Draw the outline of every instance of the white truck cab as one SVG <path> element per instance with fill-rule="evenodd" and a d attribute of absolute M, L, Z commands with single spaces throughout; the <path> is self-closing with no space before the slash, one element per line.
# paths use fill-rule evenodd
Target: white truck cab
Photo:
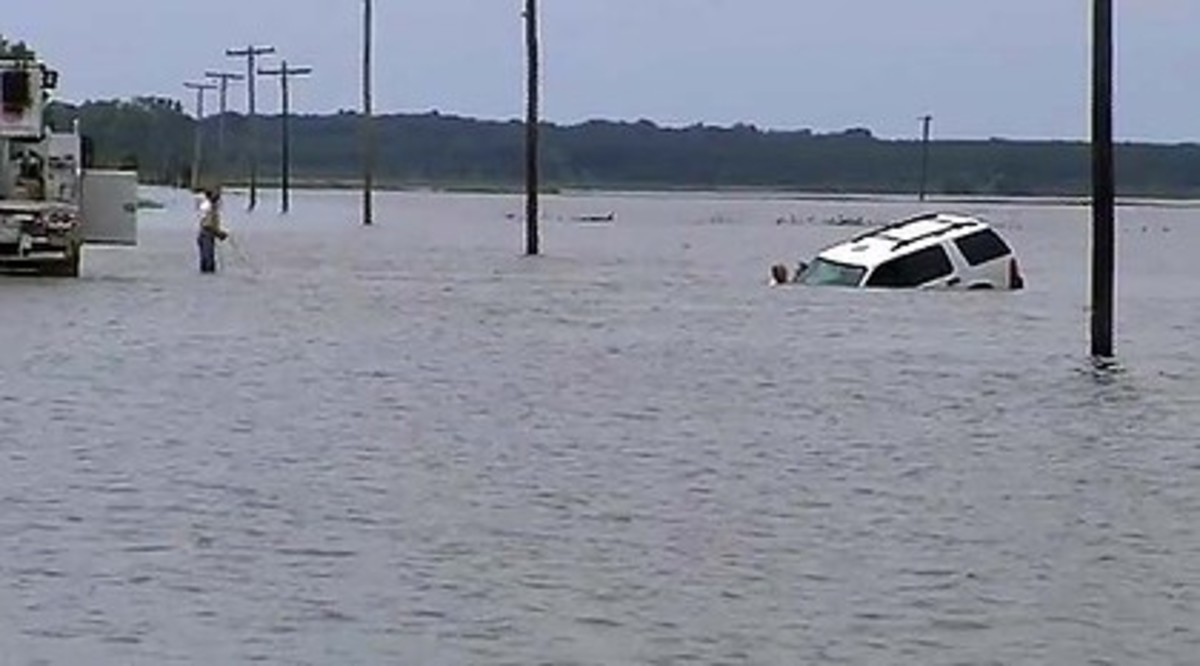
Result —
<path fill-rule="evenodd" d="M 51 91 L 56 87 L 58 74 L 38 61 L 27 58 L 0 58 L 0 270 L 75 277 L 79 274 L 82 249 L 84 243 L 137 245 L 137 174 L 130 172 L 85 170 L 81 138 L 77 129 L 67 133 L 52 133 L 45 123 L 45 108 Z"/>
<path fill-rule="evenodd" d="M 1010 247 L 989 224 L 975 217 L 944 213 L 932 213 L 900 221 L 865 233 L 822 251 L 797 277 L 795 281 L 802 284 L 873 288 L 917 288 L 921 289 L 1008 290 L 1023 289 L 1024 283 L 1018 263 Z"/>

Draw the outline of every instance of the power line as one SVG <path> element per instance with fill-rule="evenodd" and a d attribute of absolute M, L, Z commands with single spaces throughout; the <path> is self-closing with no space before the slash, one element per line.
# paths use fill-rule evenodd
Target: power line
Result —
<path fill-rule="evenodd" d="M 228 109 L 228 89 L 230 81 L 240 81 L 246 79 L 243 75 L 234 73 L 207 71 L 205 76 L 218 82 L 219 97 L 218 140 L 216 176 L 219 183 L 224 184 L 224 171 L 227 164 L 226 141 L 226 116 Z"/>
<path fill-rule="evenodd" d="M 278 77 L 281 83 L 281 102 L 282 112 L 281 116 L 282 134 L 281 184 L 281 212 L 286 214 L 290 209 L 290 80 L 294 77 L 312 74 L 312 67 L 290 67 L 287 60 L 283 60 L 280 67 L 275 69 L 258 69 L 258 75 Z"/>
<path fill-rule="evenodd" d="M 192 174 L 191 172 L 191 187 L 194 191 L 199 188 L 203 159 L 203 123 L 205 115 L 205 96 L 208 91 L 215 90 L 217 86 L 209 83 L 193 82 L 185 82 L 183 87 L 196 91 L 196 103 L 195 107 L 196 121 L 194 136 Z"/>
<path fill-rule="evenodd" d="M 257 61 L 260 56 L 275 54 L 275 48 L 270 46 L 260 46 L 250 45 L 243 49 L 226 49 L 226 55 L 230 57 L 242 57 L 246 59 L 247 67 L 246 79 L 247 83 L 248 111 L 247 123 L 248 135 L 246 146 L 249 156 L 249 165 L 250 195 L 248 207 L 252 211 L 257 207 L 258 181 L 258 144 L 256 98 L 256 83 Z"/>

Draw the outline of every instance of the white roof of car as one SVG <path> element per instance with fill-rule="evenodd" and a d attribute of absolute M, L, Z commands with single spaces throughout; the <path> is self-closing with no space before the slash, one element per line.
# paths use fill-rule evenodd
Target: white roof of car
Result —
<path fill-rule="evenodd" d="M 827 249 L 818 255 L 821 259 L 847 265 L 871 267 L 898 256 L 921 250 L 949 239 L 956 239 L 990 227 L 987 223 L 971 216 L 943 213 L 919 216 L 869 231 L 854 238 Z"/>

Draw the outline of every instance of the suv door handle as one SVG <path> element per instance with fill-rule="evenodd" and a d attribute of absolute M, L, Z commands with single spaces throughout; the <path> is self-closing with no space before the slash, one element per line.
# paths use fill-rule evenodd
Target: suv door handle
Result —
<path fill-rule="evenodd" d="M 958 277 L 952 277 L 946 282 L 947 286 L 951 287 L 959 285 L 961 283 L 961 279 Z"/>

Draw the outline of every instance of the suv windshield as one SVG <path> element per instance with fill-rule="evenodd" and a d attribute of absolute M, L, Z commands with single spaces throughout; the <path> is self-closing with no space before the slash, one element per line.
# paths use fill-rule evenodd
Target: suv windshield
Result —
<path fill-rule="evenodd" d="M 865 267 L 846 265 L 818 258 L 796 279 L 800 284 L 815 286 L 840 286 L 853 287 L 858 286 L 866 271 Z"/>

